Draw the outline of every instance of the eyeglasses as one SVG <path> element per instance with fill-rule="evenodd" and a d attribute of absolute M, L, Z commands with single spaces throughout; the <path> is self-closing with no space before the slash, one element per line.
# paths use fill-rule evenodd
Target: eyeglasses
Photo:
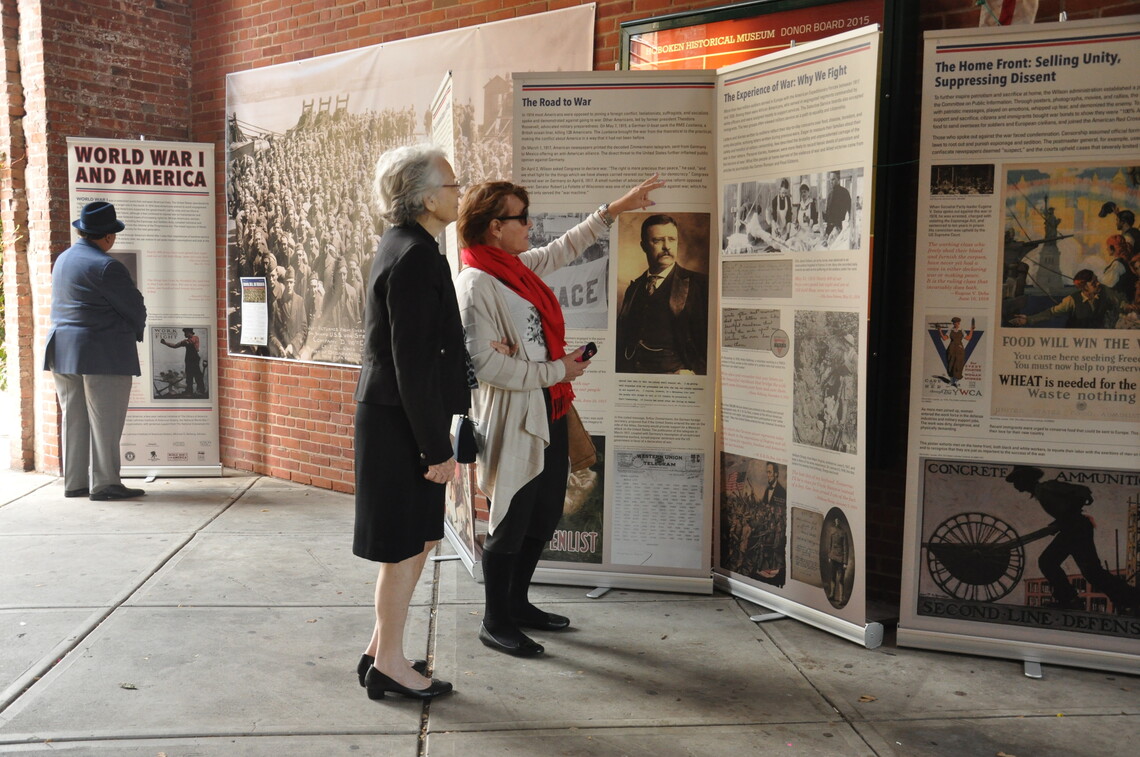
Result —
<path fill-rule="evenodd" d="M 441 185 L 441 188 L 452 188 L 459 189 L 464 185 L 461 183 L 446 183 Z"/>
<path fill-rule="evenodd" d="M 521 214 L 508 216 L 499 217 L 495 220 L 505 221 L 514 220 L 518 220 L 521 224 L 526 225 L 529 219 L 529 210 L 525 209 Z"/>

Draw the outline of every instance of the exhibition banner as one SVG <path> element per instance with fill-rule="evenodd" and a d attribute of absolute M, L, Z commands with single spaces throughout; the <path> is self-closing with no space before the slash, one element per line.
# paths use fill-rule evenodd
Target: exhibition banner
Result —
<path fill-rule="evenodd" d="M 515 75 L 515 138 L 517 180 L 531 193 L 532 245 L 547 244 L 586 218 L 603 202 L 614 200 L 657 171 L 668 184 L 654 193 L 654 208 L 620 215 L 609 232 L 571 264 L 545 277 L 566 313 L 568 348 L 594 341 L 599 350 L 588 371 L 575 382 L 575 404 L 600 453 L 594 467 L 571 476 L 563 518 L 546 552 L 537 579 L 601 586 L 711 592 L 710 563 L 715 381 L 715 338 L 710 286 L 717 273 L 711 229 L 715 200 L 715 76 L 706 72 L 564 72 Z M 672 363 L 644 363 L 644 323 L 653 306 L 645 293 L 649 248 L 642 238 L 647 229 L 662 236 L 674 267 L 658 301 L 669 303 L 654 316 L 670 333 L 668 350 Z"/>
<path fill-rule="evenodd" d="M 220 475 L 219 422 L 215 359 L 216 350 L 215 211 L 214 148 L 212 144 L 76 138 L 67 138 L 71 218 L 77 218 L 82 207 L 92 201 L 112 202 L 125 226 L 109 254 L 124 263 L 144 297 L 147 310 L 146 330 L 138 350 L 142 375 L 133 385 L 121 446 L 123 476 L 175 475 L 182 476 Z"/>
<path fill-rule="evenodd" d="M 720 72 L 717 95 L 719 109 L 720 373 L 721 416 L 717 570 L 733 592 L 873 648 L 881 642 L 881 625 L 866 618 L 867 331 L 872 251 L 871 220 L 880 41 L 876 26 L 802 45 Z"/>
<path fill-rule="evenodd" d="M 516 168 L 531 194 L 535 245 L 546 241 L 647 176 L 659 171 L 668 184 L 655 192 L 653 209 L 619 215 L 606 242 L 579 264 L 609 268 L 607 287 L 591 287 L 589 272 L 566 267 L 552 283 L 556 291 L 604 295 L 605 314 L 567 331 L 571 345 L 593 340 L 600 349 L 588 372 L 575 383 L 576 405 L 606 454 L 596 473 L 599 530 L 566 529 L 571 549 L 598 544 L 600 557 L 578 569 L 603 586 L 615 575 L 657 575 L 663 587 L 716 570 L 730 590 L 874 647 L 865 612 L 865 329 L 870 269 L 870 208 L 879 43 L 878 29 L 871 27 L 719 70 L 516 74 Z M 686 304 L 640 318 L 645 299 L 647 263 L 653 252 L 645 227 L 668 222 L 677 269 L 692 279 Z M 643 325 L 650 316 L 686 338 L 699 359 L 668 370 L 654 370 L 642 361 Z M 723 449 L 718 454 L 716 392 L 721 393 Z M 698 315 L 692 293 L 707 287 Z M 572 312 L 587 304 L 562 293 Z"/>
<path fill-rule="evenodd" d="M 899 643 L 1140 673 L 1140 408 L 1137 404 L 1140 361 L 1140 301 L 1133 257 L 1140 243 L 1134 216 L 1140 208 L 1140 170 L 1135 159 L 1140 130 L 1132 108 L 1140 93 L 1135 73 L 1140 64 L 1140 19 L 1131 18 L 926 34 L 918 230 L 912 363 L 907 517 Z"/>
<path fill-rule="evenodd" d="M 363 335 L 363 297 L 382 225 L 372 202 L 373 169 L 380 154 L 391 147 L 441 138 L 432 123 L 454 124 L 454 167 L 462 183 L 511 178 L 512 72 L 538 65 L 572 71 L 591 67 L 595 6 L 591 4 L 434 34 L 228 75 L 226 118 L 228 351 L 233 354 L 358 366 Z M 248 306 L 253 279 L 261 279 L 266 297 L 263 312 Z M 454 261 L 454 232 L 448 232 L 448 253 Z M 249 329 L 246 316 L 266 317 Z"/>

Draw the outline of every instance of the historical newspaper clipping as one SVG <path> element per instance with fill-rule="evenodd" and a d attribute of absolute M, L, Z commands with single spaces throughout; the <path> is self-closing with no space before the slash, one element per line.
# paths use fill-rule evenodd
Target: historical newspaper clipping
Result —
<path fill-rule="evenodd" d="M 1050 659 L 1050 650 L 1081 650 L 1082 663 L 1140 671 L 1140 595 L 1137 584 L 1140 519 L 1140 297 L 1137 288 L 1140 194 L 1138 83 L 1140 19 L 1127 19 L 927 34 L 923 86 L 923 128 L 914 314 L 907 534 L 900 643 L 921 644 L 934 633 L 953 648 L 955 636 L 993 639 L 1013 657 L 1019 645 L 1034 643 L 1040 659 Z"/>
<path fill-rule="evenodd" d="M 215 283 L 215 181 L 214 146 L 209 144 L 78 138 L 68 138 L 71 214 L 74 219 L 84 205 L 95 200 L 112 202 L 125 225 L 110 255 L 124 263 L 143 295 L 147 309 L 147 329 L 138 348 L 142 376 L 134 381 L 121 446 L 123 475 L 220 475 L 218 403 L 214 382 L 216 304 Z"/>

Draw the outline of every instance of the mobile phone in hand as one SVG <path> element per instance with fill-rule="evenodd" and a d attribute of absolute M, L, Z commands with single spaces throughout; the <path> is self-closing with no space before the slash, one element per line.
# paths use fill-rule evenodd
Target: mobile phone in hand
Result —
<path fill-rule="evenodd" d="M 589 361 L 597 352 L 597 348 L 595 343 L 591 341 L 584 346 L 582 354 L 577 360 L 578 362 Z"/>

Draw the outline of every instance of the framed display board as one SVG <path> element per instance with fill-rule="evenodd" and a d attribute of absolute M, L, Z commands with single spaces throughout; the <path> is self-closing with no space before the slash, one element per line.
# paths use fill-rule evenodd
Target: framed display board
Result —
<path fill-rule="evenodd" d="M 755 0 L 724 6 L 623 23 L 621 41 L 621 65 L 623 69 L 645 70 L 706 69 L 723 67 L 793 46 L 873 24 L 883 24 L 892 0 Z"/>

